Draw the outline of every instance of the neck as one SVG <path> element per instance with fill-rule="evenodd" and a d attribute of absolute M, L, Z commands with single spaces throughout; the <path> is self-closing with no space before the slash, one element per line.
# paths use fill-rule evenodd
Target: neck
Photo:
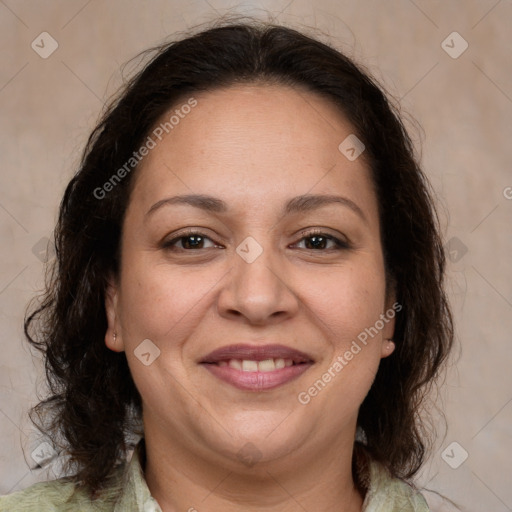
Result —
<path fill-rule="evenodd" d="M 157 500 L 164 512 L 194 511 L 225 512 L 253 511 L 280 512 L 295 512 L 304 510 L 348 512 L 361 512 L 363 498 L 355 486 L 352 473 L 353 439 L 348 442 L 337 442 L 337 446 L 330 445 L 323 451 L 315 450 L 310 457 L 289 455 L 286 460 L 275 460 L 267 462 L 258 462 L 251 467 L 245 466 L 239 467 L 210 460 L 186 449 L 182 443 L 175 442 L 167 436 L 163 439 L 146 432 L 146 454 L 145 477 L 152 496 Z"/>

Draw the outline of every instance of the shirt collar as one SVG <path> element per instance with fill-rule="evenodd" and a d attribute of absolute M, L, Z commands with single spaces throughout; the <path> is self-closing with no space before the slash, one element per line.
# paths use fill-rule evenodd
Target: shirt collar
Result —
<path fill-rule="evenodd" d="M 162 512 L 160 507 L 157 502 L 151 495 L 145 480 L 144 472 L 142 468 L 145 460 L 145 446 L 144 439 L 141 439 L 135 448 L 130 461 L 127 466 L 122 478 L 121 489 L 121 495 L 114 508 L 114 512 L 125 512 L 129 510 L 144 512 Z"/>

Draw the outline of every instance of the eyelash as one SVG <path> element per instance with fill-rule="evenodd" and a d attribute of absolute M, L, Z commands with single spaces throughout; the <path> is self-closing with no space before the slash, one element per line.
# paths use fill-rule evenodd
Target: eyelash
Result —
<path fill-rule="evenodd" d="M 336 246 L 329 249 L 305 249 L 309 251 L 320 252 L 324 252 L 350 249 L 350 246 L 348 242 L 341 240 L 320 230 L 312 230 L 303 235 L 301 239 L 297 242 L 294 245 L 308 238 L 321 237 L 333 242 Z M 190 249 L 180 248 L 176 249 L 175 244 L 181 240 L 194 236 L 199 236 L 205 239 L 212 240 L 202 232 L 198 230 L 191 229 L 168 241 L 164 242 L 163 248 L 169 250 L 177 250 L 189 252 L 201 249 Z"/>
<path fill-rule="evenodd" d="M 328 234 L 322 231 L 317 229 L 313 229 L 302 236 L 299 242 L 306 239 L 316 237 L 321 237 L 333 242 L 335 243 L 335 247 L 329 250 L 346 250 L 350 248 L 349 243 L 338 238 Z M 318 252 L 318 250 L 312 249 L 306 249 L 309 250 Z M 330 249 L 326 249 L 319 252 L 325 252 Z"/>

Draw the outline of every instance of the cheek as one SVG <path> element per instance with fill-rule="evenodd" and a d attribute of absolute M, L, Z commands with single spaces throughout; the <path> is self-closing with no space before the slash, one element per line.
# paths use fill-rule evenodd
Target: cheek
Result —
<path fill-rule="evenodd" d="M 385 305 L 385 283 L 384 276 L 378 261 L 370 262 L 366 265 L 356 264 L 347 265 L 342 268 L 336 268 L 322 274 L 317 274 L 314 279 L 315 287 L 309 286 L 310 291 L 305 299 L 310 304 L 318 318 L 330 330 L 330 338 L 336 340 L 336 344 L 343 348 L 347 341 L 354 339 L 365 329 L 375 324 Z"/>
<path fill-rule="evenodd" d="M 209 292 L 219 279 L 206 272 L 195 271 L 183 268 L 175 268 L 161 263 L 157 264 L 148 257 L 141 253 L 126 259 L 122 277 L 122 293 L 120 299 L 120 307 L 123 326 L 128 329 L 129 339 L 143 337 L 162 341 L 169 338 L 180 338 L 179 334 L 204 307 L 208 303 Z"/>
<path fill-rule="evenodd" d="M 145 406 L 152 410 L 159 409 L 163 395 L 170 410 L 187 410 L 187 395 L 179 392 L 169 393 L 165 391 L 173 388 L 180 389 L 179 382 L 185 382 L 187 376 L 182 354 L 183 347 L 191 337 L 204 315 L 218 279 L 205 272 L 173 268 L 169 265 L 157 263 L 149 255 L 141 251 L 131 254 L 127 251 L 123 264 L 119 304 L 120 318 L 126 355 L 132 376 L 141 395 Z M 143 353 L 139 348 L 144 340 L 150 340 L 152 344 Z M 141 354 L 150 352 L 148 365 L 140 358 Z"/>
<path fill-rule="evenodd" d="M 328 352 L 309 384 L 310 388 L 302 390 L 316 401 L 317 406 L 329 408 L 334 415 L 339 415 L 343 418 L 355 413 L 369 390 L 376 374 L 380 362 L 382 333 L 369 330 L 374 326 L 384 311 L 385 299 L 385 281 L 376 261 L 374 265 L 350 266 L 317 280 L 318 286 L 316 294 L 310 294 L 308 298 L 313 313 L 317 316 L 316 323 L 322 329 L 324 337 L 329 340 Z"/>

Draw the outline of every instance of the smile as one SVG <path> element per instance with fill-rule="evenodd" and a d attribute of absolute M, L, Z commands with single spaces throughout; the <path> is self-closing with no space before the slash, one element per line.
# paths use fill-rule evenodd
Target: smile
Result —
<path fill-rule="evenodd" d="M 310 368 L 314 363 L 311 356 L 294 348 L 278 344 L 257 345 L 240 344 L 223 347 L 213 351 L 197 362 L 217 378 L 239 389 L 253 391 L 261 391 L 274 389 L 287 383 L 297 378 Z"/>
<path fill-rule="evenodd" d="M 229 361 L 218 361 L 218 366 L 223 367 L 230 366 L 228 367 L 246 372 L 269 372 L 292 366 L 294 363 L 292 359 L 274 358 L 263 360 L 263 361 L 230 359 Z"/>

